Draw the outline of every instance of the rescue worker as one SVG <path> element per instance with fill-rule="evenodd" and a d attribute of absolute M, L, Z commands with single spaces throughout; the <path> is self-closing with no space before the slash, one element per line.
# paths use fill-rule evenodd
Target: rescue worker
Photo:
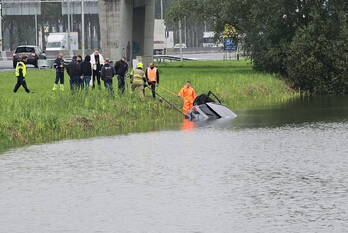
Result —
<path fill-rule="evenodd" d="M 127 61 L 125 57 L 123 57 L 118 61 L 117 61 L 114 67 L 117 76 L 118 82 L 118 88 L 120 93 L 123 94 L 125 90 L 125 77 L 128 71 L 128 66 Z"/>
<path fill-rule="evenodd" d="M 17 62 L 16 67 L 15 74 L 17 78 L 17 82 L 14 88 L 14 93 L 16 93 L 20 86 L 24 86 L 23 87 L 27 93 L 30 93 L 30 91 L 27 86 L 25 79 L 27 71 L 26 64 L 27 60 L 27 56 L 23 56 L 21 60 L 22 61 Z"/>
<path fill-rule="evenodd" d="M 82 72 L 81 71 L 81 65 L 77 60 L 77 56 L 73 56 L 72 60 L 67 67 L 67 71 L 70 77 L 70 88 L 72 91 L 80 88 Z"/>
<path fill-rule="evenodd" d="M 195 91 L 191 86 L 191 85 L 190 81 L 187 81 L 183 88 L 182 88 L 178 94 L 178 97 L 181 97 L 183 100 L 183 113 L 186 115 L 193 107 L 193 103 L 196 97 L 196 95 Z"/>
<path fill-rule="evenodd" d="M 53 91 L 57 90 L 58 86 L 59 82 L 60 84 L 60 90 L 63 91 L 64 91 L 64 63 L 63 54 L 61 53 L 59 53 L 53 65 L 56 71 L 56 78 L 54 84 Z"/>
<path fill-rule="evenodd" d="M 160 85 L 159 84 L 159 72 L 157 67 L 155 67 L 154 63 L 150 63 L 150 64 L 145 73 L 146 75 L 146 79 L 150 87 L 151 87 L 152 93 L 153 98 L 156 98 L 156 86 Z"/>
<path fill-rule="evenodd" d="M 106 58 L 105 61 L 105 65 L 102 67 L 101 72 L 101 77 L 104 82 L 105 88 L 109 90 L 111 94 L 112 92 L 113 94 L 113 78 L 115 75 L 115 71 L 113 67 L 110 63 L 110 59 L 108 58 Z"/>
<path fill-rule="evenodd" d="M 130 77 L 132 86 L 131 84 L 131 86 L 133 93 L 137 88 L 141 91 L 143 98 L 145 95 L 145 87 L 147 86 L 145 73 L 143 70 L 143 63 L 138 63 L 136 69 L 132 71 Z"/>
<path fill-rule="evenodd" d="M 95 82 L 97 81 L 99 89 L 101 88 L 101 80 L 100 75 L 101 69 L 105 62 L 103 56 L 100 54 L 98 49 L 95 49 L 94 53 L 91 56 L 91 62 L 93 70 L 93 90 L 95 87 Z"/>

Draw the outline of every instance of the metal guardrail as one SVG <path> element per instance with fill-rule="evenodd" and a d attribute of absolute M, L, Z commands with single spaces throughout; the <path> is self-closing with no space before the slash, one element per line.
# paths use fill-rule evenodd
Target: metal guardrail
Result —
<path fill-rule="evenodd" d="M 9 51 L 0 51 L 1 56 L 0 57 L 0 61 L 3 61 L 12 60 L 12 53 Z"/>
<path fill-rule="evenodd" d="M 168 55 L 155 55 L 153 56 L 155 61 L 160 62 L 164 62 L 168 61 L 172 62 L 177 61 L 181 61 L 181 57 L 180 56 Z M 197 61 L 197 59 L 185 58 L 183 58 L 183 61 Z"/>
<path fill-rule="evenodd" d="M 221 47 L 195 47 L 191 48 L 192 47 L 188 48 L 182 48 L 183 54 L 194 54 L 201 53 L 199 54 L 210 53 L 215 53 L 222 52 L 225 50 Z M 167 54 L 169 55 L 173 55 L 181 53 L 179 48 L 168 48 L 167 50 Z"/>
<path fill-rule="evenodd" d="M 174 62 L 181 61 L 181 57 L 180 56 L 170 55 L 154 55 L 154 60 L 158 62 Z M 50 57 L 46 59 L 42 59 L 38 60 L 38 65 L 39 69 L 46 69 L 53 68 L 53 64 L 55 59 L 56 58 Z M 7 52 L 2 54 L 1 53 L 0 60 L 2 62 L 10 63 L 11 65 L 8 64 L 8 66 L 12 66 L 12 60 L 11 53 Z M 198 61 L 197 59 L 189 58 L 183 58 L 183 61 Z M 65 59 L 66 65 L 67 64 L 72 60 L 69 58 L 67 59 Z"/>

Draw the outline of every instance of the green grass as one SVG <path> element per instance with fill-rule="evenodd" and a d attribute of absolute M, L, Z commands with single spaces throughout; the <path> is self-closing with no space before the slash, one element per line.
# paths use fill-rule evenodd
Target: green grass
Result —
<path fill-rule="evenodd" d="M 224 104 L 235 110 L 243 110 L 253 108 L 262 108 L 286 101 L 294 97 L 300 95 L 287 86 L 284 81 L 280 80 L 279 76 L 254 71 L 248 61 L 211 61 L 209 62 L 196 62 L 178 63 L 165 63 L 160 66 L 161 74 L 163 77 L 163 86 L 170 87 L 174 90 L 179 90 L 186 79 L 190 80 L 197 93 L 205 93 L 211 90 L 223 99 Z"/>
<path fill-rule="evenodd" d="M 65 77 L 66 85 L 66 92 L 52 91 L 55 74 L 53 70 L 29 70 L 26 79 L 32 94 L 26 94 L 22 88 L 15 95 L 12 91 L 16 81 L 13 72 L 0 73 L 0 151 L 12 147 L 64 139 L 81 138 L 102 135 L 111 135 L 123 133 L 151 131 L 176 127 L 182 120 L 182 116 L 163 103 L 151 99 L 149 90 L 144 100 L 136 93 L 130 93 L 129 88 L 124 96 L 111 97 L 104 89 L 84 91 L 72 94 L 69 89 L 68 76 Z M 161 74 L 161 86 L 171 90 L 177 93 L 186 80 L 190 80 L 197 93 L 202 93 L 211 90 L 220 96 L 226 105 L 235 111 L 254 108 L 262 108 L 286 101 L 298 95 L 286 86 L 286 84 L 275 76 L 253 71 L 247 61 L 232 62 L 198 62 L 176 63 L 164 63 L 159 66 Z M 176 97 L 158 88 L 158 92 L 180 107 L 181 101 Z"/>

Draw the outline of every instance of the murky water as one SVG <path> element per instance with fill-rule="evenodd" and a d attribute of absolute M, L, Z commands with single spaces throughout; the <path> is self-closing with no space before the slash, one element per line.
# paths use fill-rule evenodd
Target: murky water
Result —
<path fill-rule="evenodd" d="M 0 233 L 63 232 L 179 233 L 274 232 L 304 233 L 315 232 L 348 232 L 348 119 L 347 98 L 338 98 L 334 101 L 321 99 L 293 102 L 286 106 L 280 106 L 269 109 L 240 112 L 238 120 L 228 123 L 210 124 L 200 127 L 183 121 L 182 131 L 164 131 L 85 140 L 69 141 L 14 150 L 0 156 Z"/>

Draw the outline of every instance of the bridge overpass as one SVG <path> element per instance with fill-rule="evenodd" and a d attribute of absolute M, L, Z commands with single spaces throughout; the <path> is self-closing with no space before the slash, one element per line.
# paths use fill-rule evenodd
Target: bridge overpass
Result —
<path fill-rule="evenodd" d="M 145 64 L 153 59 L 153 42 L 155 10 L 155 0 L 84 0 L 85 4 L 84 10 L 85 14 L 95 15 L 99 13 L 100 35 L 100 46 L 104 54 L 113 60 L 117 60 L 124 56 L 131 59 L 141 55 Z M 61 13 L 64 17 L 68 14 L 76 15 L 75 20 L 75 26 L 73 23 L 71 31 L 81 31 L 81 24 L 77 21 L 81 16 L 81 0 L 2 0 L 2 12 L 4 16 L 10 16 L 14 17 L 29 16 L 36 17 L 43 14 L 42 4 L 49 3 L 54 3 L 61 4 Z M 7 28 L 6 39 L 8 39 L 11 32 Z M 60 19 L 61 26 L 60 31 L 63 29 L 64 20 Z M 34 37 L 39 35 L 36 27 L 36 33 L 34 29 Z M 89 33 L 86 42 L 91 39 Z"/>
<path fill-rule="evenodd" d="M 153 60 L 154 21 L 155 15 L 155 0 L 99 0 L 99 17 L 101 37 L 101 47 L 105 55 L 109 57 L 113 60 L 116 60 L 123 56 L 130 58 L 137 56 L 142 56 L 144 64 L 146 64 Z"/>

